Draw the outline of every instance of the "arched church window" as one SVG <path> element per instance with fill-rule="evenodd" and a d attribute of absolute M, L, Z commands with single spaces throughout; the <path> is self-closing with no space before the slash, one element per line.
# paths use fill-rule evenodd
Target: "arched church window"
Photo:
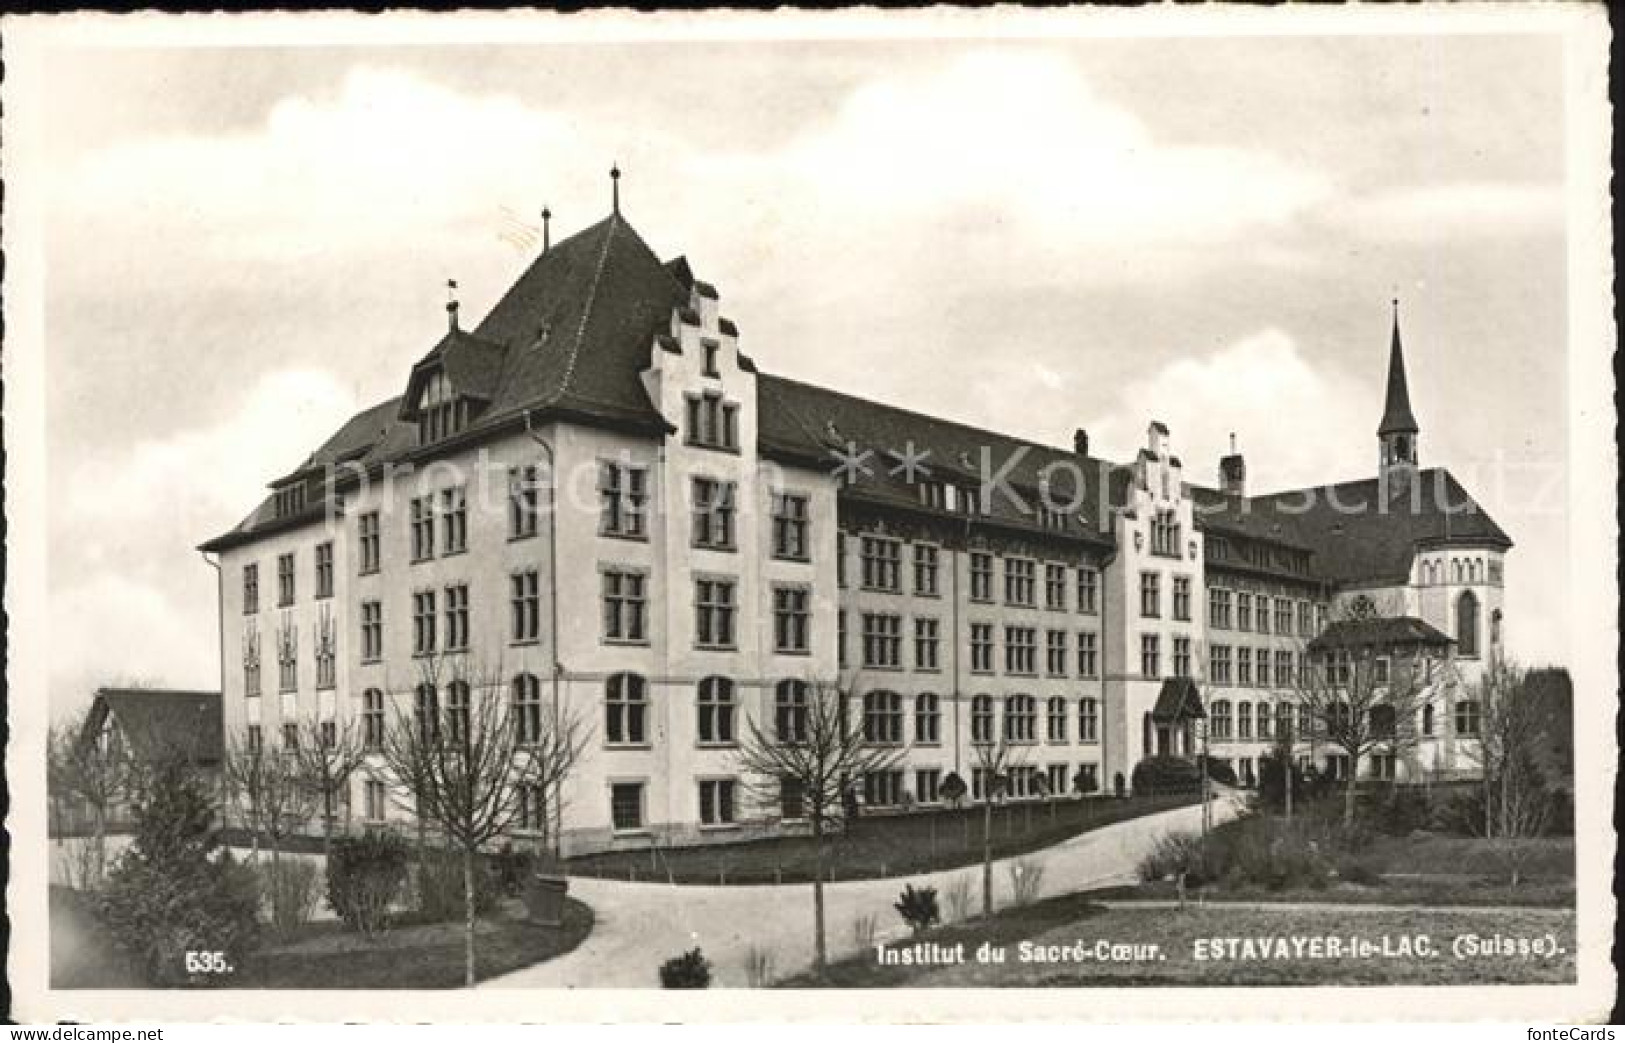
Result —
<path fill-rule="evenodd" d="M 1477 597 L 1470 591 L 1465 591 L 1458 599 L 1456 609 L 1457 653 L 1462 656 L 1476 656 L 1478 652 L 1478 628 L 1479 606 Z"/>

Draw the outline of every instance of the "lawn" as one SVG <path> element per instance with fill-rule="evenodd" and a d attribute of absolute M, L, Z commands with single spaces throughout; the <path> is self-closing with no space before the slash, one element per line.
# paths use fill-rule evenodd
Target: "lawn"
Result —
<path fill-rule="evenodd" d="M 319 921 L 304 926 L 294 938 L 282 942 L 267 931 L 260 950 L 241 960 L 232 973 L 206 982 L 217 987 L 295 989 L 424 989 L 461 987 L 464 980 L 464 936 L 461 922 L 402 926 L 370 940 L 344 930 L 336 921 Z M 525 922 L 519 902 L 509 899 L 477 924 L 477 975 L 481 981 L 567 953 L 583 942 L 593 927 L 593 913 L 586 905 L 567 899 L 562 926 L 552 929 Z M 55 988 L 144 988 L 140 975 L 99 939 L 99 931 L 80 897 L 64 888 L 51 888 L 51 982 Z"/>
<path fill-rule="evenodd" d="M 917 874 L 977 864 L 982 858 L 983 809 L 975 807 L 860 817 L 831 839 L 828 867 L 831 879 L 850 880 Z M 811 881 L 816 848 L 808 835 L 769 839 L 680 848 L 652 847 L 605 852 L 566 860 L 571 875 L 704 884 L 767 884 Z M 1007 805 L 994 809 L 993 856 L 1000 858 L 1031 852 L 1105 825 L 1199 802 L 1196 794 L 1118 799 L 1107 797 Z"/>
<path fill-rule="evenodd" d="M 832 965 L 821 980 L 808 973 L 779 983 L 790 987 L 1035 987 L 1096 986 L 1419 985 L 1574 982 L 1575 915 L 1570 911 L 1534 909 L 1503 913 L 1463 908 L 1446 911 L 1300 910 L 1226 907 L 1221 904 L 1175 908 L 1108 909 L 1081 895 L 1070 895 L 1000 912 L 987 922 L 974 921 L 933 930 L 926 937 L 948 951 L 961 942 L 967 962 L 941 966 L 882 965 L 874 950 Z M 1553 940 L 1557 951 L 1550 955 L 1455 956 L 1456 939 L 1470 936 Z M 1301 939 L 1306 954 L 1319 938 L 1320 955 L 1279 956 L 1228 950 L 1229 940 Z M 1103 941 L 1132 947 L 1120 962 L 1075 959 Z M 974 955 L 984 942 L 1003 948 L 1004 962 L 978 962 Z M 1334 954 L 1330 946 L 1371 945 L 1367 955 Z M 886 946 L 897 952 L 913 941 Z M 1418 955 L 1424 937 L 1430 954 Z"/>

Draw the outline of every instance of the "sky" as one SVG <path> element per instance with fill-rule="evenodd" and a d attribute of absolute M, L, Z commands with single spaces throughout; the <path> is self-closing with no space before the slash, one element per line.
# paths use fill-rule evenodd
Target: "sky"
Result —
<path fill-rule="evenodd" d="M 402 392 L 409 368 L 444 332 L 445 280 L 455 278 L 471 326 L 535 255 L 513 236 L 550 206 L 555 239 L 597 222 L 610 208 L 609 166 L 620 165 L 623 214 L 662 257 L 684 254 L 740 326 L 742 346 L 764 369 L 1061 446 L 1086 427 L 1096 455 L 1131 460 L 1153 418 L 1166 423 L 1190 478 L 1210 483 L 1233 432 L 1258 492 L 1372 475 L 1394 297 L 1398 297 L 1423 466 L 1448 465 L 1518 544 L 1508 564 L 1507 642 L 1532 664 L 1567 658 L 1565 157 L 1562 46 L 1556 37 L 1481 35 L 1080 40 L 692 43 L 75 50 L 56 54 L 45 86 L 48 537 L 51 705 L 82 705 L 95 685 L 131 682 L 207 687 L 218 685 L 215 574 L 194 547 L 234 524 L 352 412 Z"/>

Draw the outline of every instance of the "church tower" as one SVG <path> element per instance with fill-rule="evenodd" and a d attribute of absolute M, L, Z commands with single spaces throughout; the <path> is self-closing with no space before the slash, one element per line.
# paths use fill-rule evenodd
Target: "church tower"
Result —
<path fill-rule="evenodd" d="M 1391 345 L 1384 412 L 1377 432 L 1379 440 L 1379 477 L 1385 481 L 1394 478 L 1403 479 L 1415 474 L 1418 464 L 1417 447 L 1419 428 L 1411 408 L 1398 320 L 1398 303 L 1396 298 L 1393 303 L 1394 308 Z"/>

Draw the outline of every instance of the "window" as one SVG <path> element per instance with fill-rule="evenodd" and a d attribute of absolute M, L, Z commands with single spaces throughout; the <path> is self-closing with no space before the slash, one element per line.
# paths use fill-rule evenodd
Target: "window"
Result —
<path fill-rule="evenodd" d="M 837 652 L 838 666 L 843 669 L 847 667 L 849 662 L 847 647 L 847 612 L 843 609 L 837 611 Z"/>
<path fill-rule="evenodd" d="M 1226 686 L 1232 684 L 1231 661 L 1231 647 L 1226 645 L 1211 645 L 1209 649 L 1210 660 L 1209 667 L 1209 680 L 1211 684 Z"/>
<path fill-rule="evenodd" d="M 1007 626 L 1005 630 L 1006 652 L 1006 671 L 1013 674 L 1028 675 L 1036 675 L 1036 630 L 1026 627 Z"/>
<path fill-rule="evenodd" d="M 1187 576 L 1175 576 L 1173 582 L 1173 618 L 1182 621 L 1187 621 L 1191 619 L 1191 579 Z"/>
<path fill-rule="evenodd" d="M 774 646 L 777 653 L 804 654 L 810 651 L 810 591 L 803 587 L 788 587 L 778 586 L 773 589 L 774 619 Z"/>
<path fill-rule="evenodd" d="M 279 692 L 291 692 L 297 689 L 297 629 L 291 626 L 278 630 Z"/>
<path fill-rule="evenodd" d="M 1048 794 L 1054 796 L 1061 796 L 1067 794 L 1069 790 L 1067 775 L 1068 775 L 1068 768 L 1066 764 L 1051 764 L 1047 766 L 1045 778 L 1045 789 Z"/>
<path fill-rule="evenodd" d="M 1151 541 L 1151 550 L 1153 554 L 1168 557 L 1178 557 L 1181 529 L 1176 512 L 1172 510 L 1160 510 L 1154 515 L 1150 523 Z"/>
<path fill-rule="evenodd" d="M 1397 734 L 1397 715 L 1394 707 L 1387 704 L 1380 704 L 1370 708 L 1368 715 L 1369 726 L 1372 738 L 1379 740 L 1393 740 Z"/>
<path fill-rule="evenodd" d="M 1456 625 L 1457 655 L 1465 657 L 1474 657 L 1478 656 L 1479 604 L 1476 595 L 1469 590 L 1461 594 L 1456 603 Z"/>
<path fill-rule="evenodd" d="M 1049 743 L 1065 743 L 1067 739 L 1067 730 L 1068 710 L 1066 700 L 1058 696 L 1048 698 L 1046 706 L 1046 738 Z"/>
<path fill-rule="evenodd" d="M 334 550 L 332 541 L 326 541 L 317 545 L 315 549 L 315 598 L 320 599 L 332 598 L 334 589 Z"/>
<path fill-rule="evenodd" d="M 799 820 L 805 818 L 805 797 L 804 786 L 800 779 L 788 777 L 779 779 L 780 793 L 780 816 L 782 820 L 791 821 Z"/>
<path fill-rule="evenodd" d="M 924 506 L 939 509 L 948 509 L 948 487 L 944 482 L 924 480 L 917 484 L 917 494 L 919 502 Z"/>
<path fill-rule="evenodd" d="M 973 801 L 982 802 L 991 801 L 997 787 L 996 777 L 990 769 L 978 767 L 973 769 L 972 773 L 971 796 Z"/>
<path fill-rule="evenodd" d="M 864 801 L 867 806 L 878 807 L 887 807 L 899 804 L 901 799 L 903 772 L 899 770 L 867 771 L 863 778 Z"/>
<path fill-rule="evenodd" d="M 806 742 L 808 730 L 809 698 L 807 683 L 797 680 L 784 680 L 777 684 L 775 690 L 775 735 L 779 743 L 788 744 Z"/>
<path fill-rule="evenodd" d="M 971 669 L 973 673 L 992 673 L 994 668 L 994 642 L 992 625 L 985 623 L 972 623 L 970 627 L 971 655 Z"/>
<path fill-rule="evenodd" d="M 279 606 L 288 606 L 293 604 L 295 599 L 295 573 L 294 554 L 290 552 L 279 556 L 278 563 L 278 572 Z"/>
<path fill-rule="evenodd" d="M 720 450 L 738 451 L 738 404 L 724 401 L 720 393 L 708 391 L 700 395 L 690 395 L 687 400 L 687 442 L 691 445 Z"/>
<path fill-rule="evenodd" d="M 1435 711 L 1432 704 L 1426 704 L 1422 710 L 1422 735 L 1430 737 L 1435 734 Z"/>
<path fill-rule="evenodd" d="M 462 651 L 468 649 L 468 585 L 459 582 L 458 585 L 445 587 L 445 651 Z"/>
<path fill-rule="evenodd" d="M 735 546 L 735 483 L 706 478 L 694 478 L 693 483 L 693 544 L 697 547 L 718 550 L 733 550 Z"/>
<path fill-rule="evenodd" d="M 933 693 L 922 693 L 915 697 L 915 742 L 924 745 L 939 745 L 941 740 L 941 713 L 939 697 Z"/>
<path fill-rule="evenodd" d="M 1100 643 L 1092 630 L 1078 630 L 1077 635 L 1077 677 L 1094 677 L 1100 675 Z"/>
<path fill-rule="evenodd" d="M 836 561 L 837 583 L 838 587 L 844 589 L 847 585 L 847 539 L 845 533 L 837 533 L 837 546 Z"/>
<path fill-rule="evenodd" d="M 1299 636 L 1306 637 L 1315 636 L 1313 606 L 1309 601 L 1298 602 L 1297 611 L 1297 628 Z"/>
<path fill-rule="evenodd" d="M 378 572 L 380 565 L 380 524 L 378 511 L 371 511 L 358 516 L 359 574 L 368 574 Z"/>
<path fill-rule="evenodd" d="M 1078 612 L 1088 614 L 1095 614 L 1098 610 L 1099 572 L 1093 569 L 1081 568 L 1077 574 L 1078 602 Z"/>
<path fill-rule="evenodd" d="M 801 495 L 777 493 L 773 497 L 772 529 L 774 557 L 781 559 L 803 561 L 809 558 L 808 545 L 808 497 Z"/>
<path fill-rule="evenodd" d="M 1099 741 L 1099 701 L 1093 698 L 1086 697 L 1079 700 L 1078 739 L 1079 743 L 1095 743 Z"/>
<path fill-rule="evenodd" d="M 915 796 L 917 801 L 922 804 L 937 804 L 941 802 L 941 795 L 940 790 L 942 773 L 940 769 L 917 769 L 915 773 Z"/>
<path fill-rule="evenodd" d="M 1269 705 L 1261 702 L 1257 707 L 1257 737 L 1261 740 L 1268 740 L 1272 738 L 1272 724 L 1273 716 Z"/>
<path fill-rule="evenodd" d="M 993 556 L 985 552 L 973 551 L 970 555 L 970 587 L 969 596 L 971 601 L 990 602 L 993 598 Z"/>
<path fill-rule="evenodd" d="M 939 551 L 937 547 L 927 544 L 915 544 L 913 550 L 914 579 L 913 584 L 914 593 L 919 596 L 937 596 L 939 592 Z"/>
<path fill-rule="evenodd" d="M 253 697 L 261 695 L 261 667 L 260 640 L 257 630 L 249 630 L 244 636 L 243 660 L 244 664 L 244 697 Z"/>
<path fill-rule="evenodd" d="M 1209 588 L 1209 614 L 1208 623 L 1210 627 L 1226 629 L 1231 628 L 1231 612 L 1232 596 L 1230 591 L 1222 588 Z"/>
<path fill-rule="evenodd" d="M 706 337 L 701 343 L 704 355 L 703 366 L 703 376 L 715 378 L 719 376 L 717 364 L 720 345 L 718 341 Z"/>
<path fill-rule="evenodd" d="M 861 583 L 864 590 L 888 592 L 900 592 L 900 564 L 901 542 L 894 539 L 866 536 L 861 539 Z"/>
<path fill-rule="evenodd" d="M 1173 677 L 1186 678 L 1192 676 L 1191 649 L 1191 638 L 1183 636 L 1175 636 L 1172 641 L 1172 673 Z"/>
<path fill-rule="evenodd" d="M 381 823 L 385 817 L 385 786 L 383 782 L 369 779 L 364 786 L 364 815 L 367 820 L 376 823 Z"/>
<path fill-rule="evenodd" d="M 1270 651 L 1266 649 L 1258 649 L 1256 655 L 1256 675 L 1255 680 L 1258 687 L 1267 688 L 1271 683 L 1271 672 Z"/>
<path fill-rule="evenodd" d="M 415 726 L 420 742 L 431 742 L 438 739 L 440 722 L 439 713 L 438 693 L 433 685 L 425 683 L 417 685 L 414 691 L 414 718 Z"/>
<path fill-rule="evenodd" d="M 617 832 L 628 832 L 640 830 L 643 826 L 643 806 L 644 784 L 640 782 L 625 782 L 611 784 L 611 797 L 612 829 Z"/>
<path fill-rule="evenodd" d="M 263 750 L 263 731 L 261 726 L 257 724 L 249 724 L 247 728 L 246 742 L 248 750 L 256 753 Z"/>
<path fill-rule="evenodd" d="M 1235 683 L 1239 686 L 1252 686 L 1252 649 L 1245 647 L 1240 647 L 1235 650 L 1236 664 Z"/>
<path fill-rule="evenodd" d="M 700 823 L 705 826 L 721 826 L 730 825 L 735 822 L 735 797 L 736 781 L 731 779 L 716 779 L 699 781 L 699 799 Z"/>
<path fill-rule="evenodd" d="M 469 683 L 463 680 L 453 680 L 447 686 L 447 697 L 445 711 L 445 717 L 449 739 L 459 744 L 473 737 L 470 730 L 471 696 Z"/>
<path fill-rule="evenodd" d="M 384 694 L 380 689 L 372 688 L 363 693 L 362 732 L 363 744 L 366 749 L 375 751 L 381 749 L 384 741 L 385 723 Z"/>
<path fill-rule="evenodd" d="M 1158 618 L 1161 613 L 1160 588 L 1160 575 L 1153 572 L 1143 572 L 1140 576 L 1140 615 L 1145 618 Z"/>
<path fill-rule="evenodd" d="M 915 669 L 925 671 L 937 671 L 940 666 L 940 625 L 938 619 L 927 617 L 917 617 L 914 621 Z"/>
<path fill-rule="evenodd" d="M 1250 740 L 1252 736 L 1252 703 L 1243 700 L 1236 706 L 1236 735 L 1239 740 Z"/>
<path fill-rule="evenodd" d="M 443 554 L 449 555 L 464 552 L 467 548 L 467 514 L 465 490 L 461 487 L 441 491 L 441 511 L 443 534 Z"/>
<path fill-rule="evenodd" d="M 1067 566 L 1057 563 L 1045 563 L 1045 606 L 1048 610 L 1059 611 L 1066 609 Z"/>
<path fill-rule="evenodd" d="M 1275 656 L 1275 683 L 1282 687 L 1289 687 L 1294 684 L 1293 659 L 1292 653 L 1288 651 L 1276 651 Z"/>
<path fill-rule="evenodd" d="M 1283 597 L 1276 597 L 1274 604 L 1274 625 L 1276 633 L 1282 636 L 1292 636 L 1293 630 L 1293 604 L 1290 599 Z"/>
<path fill-rule="evenodd" d="M 1256 596 L 1255 615 L 1257 633 L 1268 634 L 1270 630 L 1270 600 L 1268 596 L 1261 594 Z"/>
<path fill-rule="evenodd" d="M 286 751 L 294 752 L 300 748 L 300 737 L 297 724 L 291 722 L 283 724 L 283 746 Z"/>
<path fill-rule="evenodd" d="M 1090 763 L 1079 764 L 1078 772 L 1074 777 L 1074 785 L 1081 793 L 1093 793 L 1099 790 L 1098 764 Z"/>
<path fill-rule="evenodd" d="M 316 673 L 316 686 L 318 690 L 327 690 L 336 687 L 336 626 L 330 616 L 318 621 L 316 632 L 316 647 L 315 651 Z"/>
<path fill-rule="evenodd" d="M 428 560 L 434 556 L 435 531 L 434 504 L 432 497 L 426 496 L 413 499 L 410 504 L 412 561 Z"/>
<path fill-rule="evenodd" d="M 647 578 L 643 573 L 617 569 L 606 569 L 601 574 L 603 605 L 604 637 L 606 641 L 639 643 L 647 641 Z"/>
<path fill-rule="evenodd" d="M 1210 727 L 1211 737 L 1216 740 L 1230 740 L 1232 732 L 1231 702 L 1222 699 L 1212 702 L 1210 713 Z"/>
<path fill-rule="evenodd" d="M 991 696 L 983 694 L 975 696 L 972 701 L 971 714 L 971 741 L 975 744 L 991 744 L 994 740 L 994 718 L 993 701 Z"/>
<path fill-rule="evenodd" d="M 1010 797 L 1014 799 L 1030 798 L 1037 795 L 1038 769 L 1034 766 L 1021 765 L 1010 768 L 1007 773 L 1007 784 Z"/>
<path fill-rule="evenodd" d="M 303 484 L 288 486 L 277 490 L 275 494 L 275 508 L 277 517 L 284 517 L 293 515 L 303 510 L 306 504 L 306 488 Z"/>
<path fill-rule="evenodd" d="M 1046 673 L 1050 676 L 1066 676 L 1068 663 L 1067 631 L 1051 629 L 1046 633 Z"/>
<path fill-rule="evenodd" d="M 532 642 L 539 638 L 539 587 L 538 574 L 534 569 L 510 575 L 510 606 L 511 640 L 516 643 Z"/>
<path fill-rule="evenodd" d="M 619 673 L 611 676 L 606 683 L 606 741 L 613 745 L 641 745 L 647 743 L 646 726 L 647 697 L 645 680 L 639 674 Z"/>
<path fill-rule="evenodd" d="M 1036 603 L 1036 563 L 1030 559 L 1006 558 L 1004 564 L 1005 592 L 1005 604 L 1021 607 L 1033 607 Z"/>
<path fill-rule="evenodd" d="M 1141 671 L 1143 678 L 1154 679 L 1161 677 L 1160 660 L 1160 635 L 1147 634 L 1140 637 Z"/>
<path fill-rule="evenodd" d="M 512 703 L 515 720 L 516 741 L 521 745 L 534 745 L 542 740 L 542 710 L 541 687 L 538 678 L 529 673 L 522 673 L 514 677 L 511 686 Z"/>
<path fill-rule="evenodd" d="M 648 473 L 646 468 L 621 463 L 601 462 L 599 470 L 600 534 L 627 538 L 642 539 L 645 535 L 646 506 L 648 494 L 647 483 Z"/>
<path fill-rule="evenodd" d="M 876 613 L 864 613 L 863 618 L 863 666 L 871 668 L 897 669 L 901 667 L 901 616 Z"/>
<path fill-rule="evenodd" d="M 1372 684 L 1377 685 L 1388 685 L 1390 678 L 1390 660 L 1386 657 L 1379 657 L 1372 661 Z"/>
<path fill-rule="evenodd" d="M 533 537 L 537 534 L 539 510 L 539 487 L 538 470 L 533 464 L 509 469 L 509 539 L 519 539 Z"/>
<path fill-rule="evenodd" d="M 1035 699 L 1032 695 L 1018 694 L 1005 697 L 1004 716 L 1004 734 L 1006 742 L 1015 743 L 1030 743 L 1036 741 L 1037 708 Z"/>
<path fill-rule="evenodd" d="M 469 403 L 467 399 L 456 396 L 442 369 L 435 369 L 428 377 L 418 402 L 418 439 L 420 445 L 427 445 L 450 436 L 462 430 L 470 418 Z"/>
<path fill-rule="evenodd" d="M 548 815 L 545 786 L 535 783 L 523 783 L 516 787 L 518 795 L 518 807 L 514 826 L 521 831 L 541 831 L 547 829 Z"/>
<path fill-rule="evenodd" d="M 721 677 L 707 677 L 700 682 L 698 693 L 698 741 L 704 745 L 732 745 L 735 741 L 735 686 L 731 680 Z"/>
<path fill-rule="evenodd" d="M 255 614 L 258 610 L 259 591 L 257 563 L 251 563 L 243 566 L 243 614 Z"/>
<path fill-rule="evenodd" d="M 735 646 L 735 584 L 732 580 L 716 579 L 698 579 L 696 583 L 696 645 L 701 648 L 727 649 Z"/>
<path fill-rule="evenodd" d="M 901 696 L 895 692 L 882 690 L 868 692 L 863 697 L 863 738 L 868 743 L 882 745 L 897 745 L 903 743 L 903 717 Z"/>
<path fill-rule="evenodd" d="M 1252 594 L 1245 592 L 1239 592 L 1236 596 L 1236 629 L 1249 632 L 1252 628 Z"/>
<path fill-rule="evenodd" d="M 1458 735 L 1465 736 L 1479 736 L 1481 731 L 1481 714 L 1480 705 L 1477 701 L 1465 700 L 1455 703 L 1455 730 Z"/>

